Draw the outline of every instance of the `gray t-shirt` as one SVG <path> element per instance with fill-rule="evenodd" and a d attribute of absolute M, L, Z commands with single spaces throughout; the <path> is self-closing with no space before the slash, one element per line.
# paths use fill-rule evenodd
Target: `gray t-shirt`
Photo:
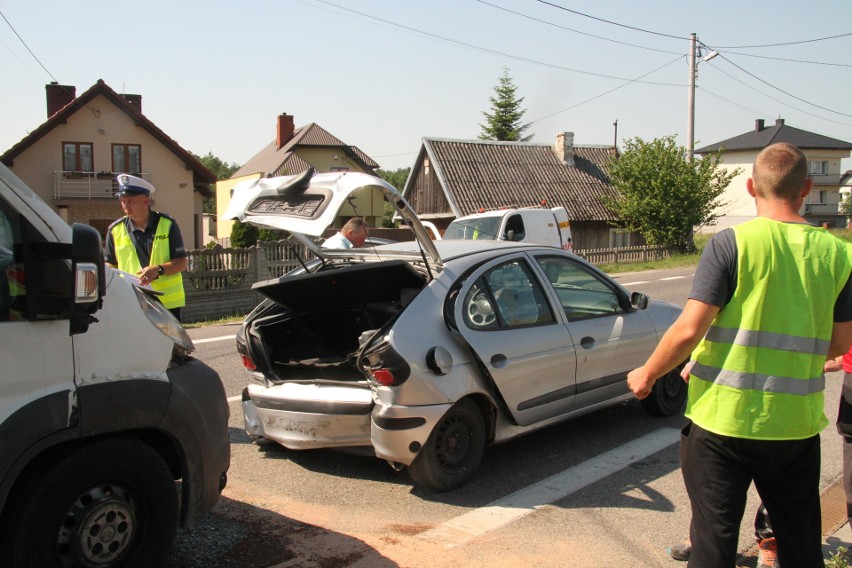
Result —
<path fill-rule="evenodd" d="M 698 264 L 689 298 L 722 308 L 729 303 L 735 290 L 738 276 L 738 267 L 737 263 L 738 253 L 735 232 L 731 229 L 726 229 L 714 235 L 708 242 Z M 848 280 L 836 301 L 834 311 L 834 322 L 840 322 L 852 321 L 852 276 Z"/>

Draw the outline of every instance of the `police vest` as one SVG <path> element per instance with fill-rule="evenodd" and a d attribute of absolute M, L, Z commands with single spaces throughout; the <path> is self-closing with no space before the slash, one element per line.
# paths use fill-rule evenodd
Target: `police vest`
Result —
<path fill-rule="evenodd" d="M 824 381 L 823 368 L 832 336 L 834 304 L 852 271 L 852 247 L 820 228 L 759 218 L 734 227 L 738 254 L 738 278 L 732 299 L 719 313 L 704 338 L 693 353 L 694 364 L 690 374 L 686 416 L 699 426 L 720 435 L 759 440 L 785 440 L 804 439 L 817 434 L 828 424 L 824 411 Z"/>
<path fill-rule="evenodd" d="M 133 241 L 127 230 L 125 220 L 114 225 L 111 232 L 115 246 L 115 251 L 118 269 L 136 275 L 142 268 Z M 163 293 L 158 298 L 167 309 L 185 306 L 185 296 L 182 273 L 170 275 L 163 275 L 154 280 L 150 284 L 153 289 Z M 151 251 L 150 265 L 156 266 L 171 261 L 168 236 L 172 221 L 164 216 L 160 216 L 155 234 Z"/>

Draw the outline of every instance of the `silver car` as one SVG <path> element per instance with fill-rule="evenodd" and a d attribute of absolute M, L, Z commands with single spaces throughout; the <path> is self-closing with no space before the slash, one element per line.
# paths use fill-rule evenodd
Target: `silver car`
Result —
<path fill-rule="evenodd" d="M 359 173 L 315 174 L 309 171 L 301 175 L 248 181 L 237 185 L 226 218 L 289 231 L 317 256 L 283 277 L 254 285 L 265 298 L 246 318 L 237 336 L 237 347 L 252 378 L 242 397 L 246 431 L 256 441 L 273 441 L 292 449 L 362 447 L 399 469 L 406 467 L 417 486 L 443 492 L 466 483 L 477 469 L 486 446 L 632 398 L 625 381 L 627 372 L 644 362 L 681 310 L 673 305 L 650 301 L 644 293 L 629 293 L 601 271 L 574 254 L 556 248 L 519 243 L 465 240 L 431 241 L 408 204 L 394 188 L 379 178 Z M 416 241 L 349 250 L 320 249 L 314 242 L 346 202 L 359 193 L 381 191 L 418 237 Z M 641 402 L 651 414 L 669 415 L 682 411 L 687 389 L 677 370 L 658 382 L 651 396 Z"/>

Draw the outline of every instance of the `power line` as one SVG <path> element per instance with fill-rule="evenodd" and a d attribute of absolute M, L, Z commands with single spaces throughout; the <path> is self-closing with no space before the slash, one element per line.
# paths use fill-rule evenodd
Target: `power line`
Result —
<path fill-rule="evenodd" d="M 788 96 L 819 109 L 839 115 L 852 118 L 852 115 L 833 110 L 813 103 L 786 91 L 772 84 L 757 76 L 738 65 L 734 63 L 723 55 L 721 55 L 722 59 L 726 61 L 741 71 L 764 84 Z"/>
<path fill-rule="evenodd" d="M 852 64 L 846 64 L 826 62 L 811 61 L 767 56 L 731 51 L 726 51 L 726 53 L 739 56 L 757 58 L 763 59 L 798 63 L 829 66 L 846 67 L 852 67 Z M 708 49 L 715 50 L 704 45 Z"/>
<path fill-rule="evenodd" d="M 626 82 L 583 101 L 556 112 L 543 116 L 530 122 L 530 125 L 540 121 L 557 115 L 580 106 L 589 102 L 593 101 L 619 89 L 637 81 L 642 78 L 668 66 L 681 59 L 687 57 L 684 55 L 679 55 L 677 58 L 634 79 Z"/>
<path fill-rule="evenodd" d="M 536 0 L 540 3 L 568 12 L 591 19 L 620 27 L 654 35 L 681 40 L 689 40 L 689 38 L 681 36 L 663 33 L 636 27 L 608 20 L 573 10 L 545 0 Z"/>
<path fill-rule="evenodd" d="M 852 33 L 846 33 L 827 37 L 804 40 L 789 42 L 771 44 L 755 45 L 727 46 L 720 46 L 716 49 L 734 49 L 757 48 L 775 47 L 784 46 L 796 45 L 840 38 L 850 36 L 852 36 Z"/>
<path fill-rule="evenodd" d="M 498 5 L 493 4 L 484 0 L 476 0 L 477 2 L 508 13 L 524 18 L 578 34 L 618 44 L 657 52 L 673 54 L 681 54 L 679 52 L 657 49 L 644 46 L 616 40 L 581 31 L 527 15 Z"/>
<path fill-rule="evenodd" d="M 48 75 L 52 78 L 54 82 L 58 83 L 58 81 L 42 63 L 29 47 L 23 39 L 18 33 L 3 13 L 0 10 L 0 15 L 20 41 L 30 54 Z"/>
<path fill-rule="evenodd" d="M 415 28 L 376 16 L 336 4 L 327 0 L 314 0 L 314 1 L 365 17 L 374 20 L 435 39 L 481 51 L 524 62 L 581 74 L 622 81 L 633 81 L 627 78 L 581 70 L 503 52 L 450 38 Z M 635 81 L 646 84 L 681 87 L 681 84 L 646 81 Z"/>

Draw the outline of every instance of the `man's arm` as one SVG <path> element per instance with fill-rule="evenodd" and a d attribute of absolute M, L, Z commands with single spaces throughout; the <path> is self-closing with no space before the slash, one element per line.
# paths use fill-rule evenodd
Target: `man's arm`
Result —
<path fill-rule="evenodd" d="M 679 317 L 666 332 L 655 350 L 643 366 L 633 370 L 628 375 L 627 379 L 629 387 L 636 397 L 641 400 L 649 396 L 656 380 L 689 358 L 690 354 L 704 336 L 721 308 L 716 306 L 693 299 L 689 299 Z"/>
<path fill-rule="evenodd" d="M 827 357 L 829 360 L 845 354 L 849 351 L 852 344 L 852 321 L 834 322 L 833 327 L 831 341 L 828 355 Z"/>

